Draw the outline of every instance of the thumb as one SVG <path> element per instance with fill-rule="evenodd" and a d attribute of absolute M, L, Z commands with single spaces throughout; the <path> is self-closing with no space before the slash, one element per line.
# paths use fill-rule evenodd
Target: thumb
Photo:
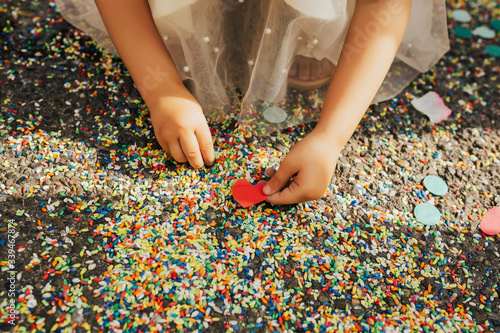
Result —
<path fill-rule="evenodd" d="M 263 193 L 269 196 L 279 191 L 285 187 L 289 182 L 291 178 L 295 175 L 297 171 L 287 163 L 286 164 L 284 160 L 280 167 L 266 184 L 263 189 Z"/>

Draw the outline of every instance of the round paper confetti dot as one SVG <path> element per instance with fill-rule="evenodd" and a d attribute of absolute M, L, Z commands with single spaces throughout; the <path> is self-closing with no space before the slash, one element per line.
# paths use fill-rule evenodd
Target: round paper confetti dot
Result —
<path fill-rule="evenodd" d="M 483 217 L 480 223 L 480 227 L 481 231 L 488 235 L 495 235 L 500 233 L 500 207 L 494 207 L 489 210 Z"/>
<path fill-rule="evenodd" d="M 492 20 L 490 23 L 491 28 L 495 30 L 500 31 L 500 20 Z"/>
<path fill-rule="evenodd" d="M 422 223 L 426 225 L 435 225 L 439 222 L 441 218 L 441 214 L 437 208 L 433 205 L 428 203 L 424 203 L 417 205 L 414 210 L 414 213 L 417 220 Z"/>
<path fill-rule="evenodd" d="M 428 191 L 437 196 L 442 196 L 448 192 L 448 186 L 446 182 L 441 178 L 437 176 L 433 175 L 428 175 L 424 180 L 424 185 Z"/>
<path fill-rule="evenodd" d="M 280 123 L 286 120 L 287 116 L 287 115 L 286 111 L 281 108 L 277 107 L 270 107 L 263 111 L 264 118 L 269 122 L 274 123 Z"/>
<path fill-rule="evenodd" d="M 487 27 L 483 26 L 481 27 L 479 27 L 474 30 L 474 34 L 475 34 L 480 37 L 486 39 L 491 39 L 495 37 L 496 35 L 495 31 Z"/>
<path fill-rule="evenodd" d="M 487 45 L 485 49 L 488 54 L 494 57 L 500 57 L 500 46 L 494 45 Z"/>
<path fill-rule="evenodd" d="M 466 23 L 470 21 L 471 21 L 471 16 L 467 11 L 459 9 L 452 11 L 452 16 L 454 20 L 459 22 Z"/>
<path fill-rule="evenodd" d="M 467 28 L 461 27 L 457 27 L 453 30 L 455 34 L 455 35 L 460 38 L 469 38 L 472 36 L 472 32 Z"/>

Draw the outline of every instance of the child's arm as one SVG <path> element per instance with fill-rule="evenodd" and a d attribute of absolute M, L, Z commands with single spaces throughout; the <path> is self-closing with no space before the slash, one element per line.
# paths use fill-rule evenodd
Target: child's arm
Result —
<path fill-rule="evenodd" d="M 95 0 L 102 18 L 117 50 L 130 73 L 149 109 L 156 137 L 161 146 L 179 162 L 189 161 L 193 167 L 202 167 L 204 163 L 212 164 L 214 160 L 214 154 L 211 135 L 200 105 L 186 89 L 155 26 L 147 0 Z"/>
<path fill-rule="evenodd" d="M 411 0 L 358 0 L 340 59 L 327 92 L 319 122 L 313 131 L 300 142 L 293 147 L 263 191 L 270 195 L 266 201 L 276 204 L 288 204 L 312 200 L 321 198 L 331 180 L 339 153 L 351 136 L 383 81 L 395 56 L 405 31 L 411 7 Z"/>

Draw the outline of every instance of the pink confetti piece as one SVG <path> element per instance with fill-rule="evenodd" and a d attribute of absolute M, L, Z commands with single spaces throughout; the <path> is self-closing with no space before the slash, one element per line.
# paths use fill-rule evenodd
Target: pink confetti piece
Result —
<path fill-rule="evenodd" d="M 480 227 L 481 231 L 488 235 L 495 235 L 500 233 L 500 207 L 493 207 L 485 214 L 481 220 L 480 225 Z"/>
<path fill-rule="evenodd" d="M 451 109 L 447 107 L 441 97 L 434 91 L 430 91 L 422 97 L 414 99 L 411 102 L 414 108 L 428 116 L 432 122 L 437 123 L 447 119 L 452 113 Z"/>

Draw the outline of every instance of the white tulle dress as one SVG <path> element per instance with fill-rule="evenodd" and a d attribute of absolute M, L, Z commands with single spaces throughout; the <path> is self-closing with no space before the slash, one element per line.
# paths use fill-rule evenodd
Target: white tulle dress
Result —
<path fill-rule="evenodd" d="M 354 10 L 356 0 L 148 0 L 158 31 L 162 36 L 182 79 L 189 80 L 193 93 L 208 114 L 213 115 L 230 110 L 239 110 L 238 117 L 241 122 L 258 127 L 266 127 L 269 122 L 261 115 L 268 107 L 277 106 L 286 111 L 286 119 L 280 124 L 272 124 L 274 128 L 293 125 L 317 119 L 321 108 L 320 97 L 314 104 L 293 100 L 302 94 L 287 94 L 287 73 L 296 55 L 302 55 L 319 59 L 328 58 L 334 65 L 338 61 Z M 409 23 L 395 60 L 373 102 L 378 102 L 394 97 L 420 73 L 429 70 L 449 49 L 446 19 L 445 0 L 413 0 Z M 57 7 L 65 19 L 88 34 L 102 47 L 117 54 L 93 0 L 56 0 Z M 370 30 L 361 33 L 359 43 L 363 42 L 362 38 L 369 38 L 387 18 L 387 13 L 374 13 L 374 20 Z M 235 98 L 235 91 L 240 92 L 240 98 Z M 242 107 L 235 108 L 235 103 Z"/>

